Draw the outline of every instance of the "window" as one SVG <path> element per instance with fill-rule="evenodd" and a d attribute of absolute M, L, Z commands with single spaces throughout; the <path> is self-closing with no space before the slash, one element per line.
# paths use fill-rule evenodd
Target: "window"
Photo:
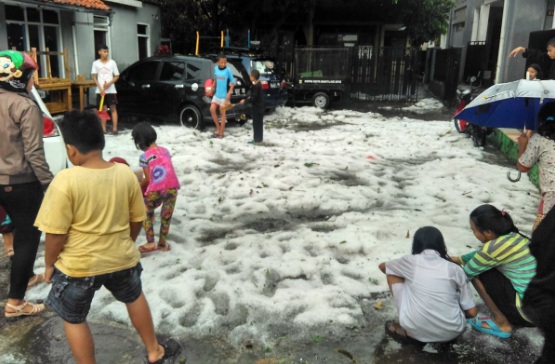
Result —
<path fill-rule="evenodd" d="M 94 15 L 93 18 L 94 42 L 95 42 L 93 52 L 93 59 L 98 58 L 98 54 L 97 49 L 98 46 L 103 44 L 107 45 L 110 50 L 111 47 L 109 33 L 110 28 L 109 27 L 109 21 L 108 17 L 102 16 L 98 16 Z"/>
<path fill-rule="evenodd" d="M 252 61 L 252 69 L 255 69 L 259 71 L 262 78 L 264 79 L 274 74 L 275 70 L 275 65 L 273 61 L 269 60 L 256 60 Z"/>
<path fill-rule="evenodd" d="M 228 59 L 227 67 L 229 67 L 233 74 L 234 78 L 239 79 L 241 82 L 245 79 L 249 79 L 249 75 L 248 74 L 240 62 L 239 60 L 238 63 L 238 67 L 237 67 L 232 60 L 231 63 Z"/>
<path fill-rule="evenodd" d="M 187 74 L 186 78 L 189 79 L 197 79 L 201 80 L 202 79 L 209 78 L 209 74 L 204 76 L 203 78 L 202 73 L 202 64 L 194 62 L 189 61 L 187 64 Z"/>
<path fill-rule="evenodd" d="M 5 5 L 6 19 L 6 27 L 9 49 L 14 48 L 21 51 L 30 51 L 32 47 L 41 52 L 47 50 L 57 52 L 63 49 L 60 26 L 59 15 L 57 11 L 28 7 L 23 7 L 12 5 Z M 63 63 L 63 57 L 49 57 L 49 62 L 47 62 L 46 55 L 40 57 L 37 61 L 39 65 L 39 71 L 42 77 L 46 77 L 51 76 L 65 78 Z M 48 64 L 51 67 L 43 67 Z"/>
<path fill-rule="evenodd" d="M 181 62 L 164 62 L 162 68 L 160 76 L 160 81 L 182 81 L 185 67 L 185 64 Z"/>
<path fill-rule="evenodd" d="M 129 73 L 126 79 L 130 82 L 135 82 L 154 81 L 156 76 L 156 72 L 159 64 L 159 62 L 146 62 L 136 66 L 129 70 Z"/>
<path fill-rule="evenodd" d="M 150 55 L 149 46 L 149 25 L 147 24 L 137 24 L 138 49 L 138 55 L 139 59 L 141 59 L 149 56 Z"/>

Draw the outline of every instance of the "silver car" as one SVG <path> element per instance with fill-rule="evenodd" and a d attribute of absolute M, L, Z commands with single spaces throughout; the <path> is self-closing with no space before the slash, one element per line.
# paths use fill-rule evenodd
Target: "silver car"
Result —
<path fill-rule="evenodd" d="M 39 92 L 33 86 L 30 95 L 41 109 L 43 116 L 43 128 L 44 134 L 43 138 L 46 160 L 52 173 L 55 175 L 59 171 L 68 167 L 69 163 L 66 152 L 65 144 L 60 131 L 54 119 L 43 102 Z"/>

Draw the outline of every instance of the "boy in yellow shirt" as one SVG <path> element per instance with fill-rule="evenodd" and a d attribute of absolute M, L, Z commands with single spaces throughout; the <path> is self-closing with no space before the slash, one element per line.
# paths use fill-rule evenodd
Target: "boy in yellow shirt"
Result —
<path fill-rule="evenodd" d="M 142 222 L 145 218 L 145 207 L 139 183 L 129 167 L 119 163 L 111 163 L 104 160 L 102 154 L 105 144 L 104 135 L 100 121 L 96 115 L 90 112 L 72 111 L 66 115 L 59 125 L 66 144 L 67 156 L 75 167 L 60 171 L 49 186 L 34 225 L 46 233 L 45 248 L 45 280 L 53 285 L 45 303 L 62 318 L 67 339 L 77 363 L 95 363 L 93 338 L 86 321 L 87 315 L 96 290 L 106 287 L 118 301 L 125 303 L 131 320 L 146 347 L 149 363 L 157 363 L 180 353 L 182 347 L 173 339 L 164 344 L 159 343 L 156 337 L 148 303 L 142 291 L 140 255 L 134 243 L 142 227 Z"/>

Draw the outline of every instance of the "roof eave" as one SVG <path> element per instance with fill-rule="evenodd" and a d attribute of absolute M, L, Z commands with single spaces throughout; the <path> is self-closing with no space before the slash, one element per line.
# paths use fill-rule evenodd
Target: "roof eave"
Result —
<path fill-rule="evenodd" d="M 21 4 L 21 3 L 39 6 L 42 8 L 65 10 L 81 12 L 93 13 L 93 14 L 109 16 L 115 13 L 113 10 L 103 10 L 99 9 L 89 8 L 82 6 L 63 4 L 33 0 L 19 0 L 18 3 Z"/>

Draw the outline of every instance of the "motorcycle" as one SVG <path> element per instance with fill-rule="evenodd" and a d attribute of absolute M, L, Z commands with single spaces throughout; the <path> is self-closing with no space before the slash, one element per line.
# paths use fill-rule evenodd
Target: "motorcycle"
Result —
<path fill-rule="evenodd" d="M 475 147 L 482 147 L 486 145 L 486 137 L 493 132 L 493 128 L 483 127 L 463 120 L 456 117 L 459 112 L 463 110 L 466 105 L 468 105 L 479 93 L 478 88 L 472 84 L 478 79 L 474 76 L 470 77 L 469 88 L 457 89 L 457 93 L 459 102 L 454 113 L 454 118 L 453 118 L 456 130 L 460 133 L 464 133 L 467 137 L 471 138 Z"/>

